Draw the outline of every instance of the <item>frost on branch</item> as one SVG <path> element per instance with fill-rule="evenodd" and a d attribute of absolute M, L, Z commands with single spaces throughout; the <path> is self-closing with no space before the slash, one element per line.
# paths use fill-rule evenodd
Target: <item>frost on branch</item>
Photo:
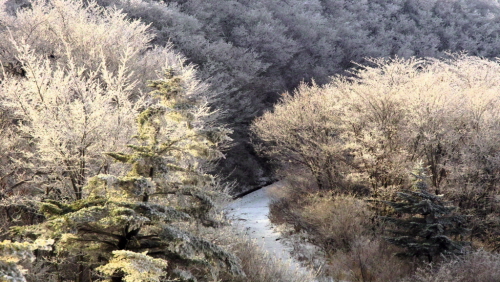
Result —
<path fill-rule="evenodd" d="M 214 227 L 220 224 L 213 217 L 215 191 L 214 177 L 205 173 L 203 169 L 210 160 L 221 154 L 217 145 L 204 136 L 209 132 L 217 131 L 221 135 L 218 140 L 227 140 L 224 128 L 215 126 L 206 121 L 210 114 L 203 102 L 203 96 L 196 92 L 191 92 L 181 74 L 174 76 L 167 73 L 166 78 L 156 82 L 156 91 L 152 92 L 150 104 L 137 118 L 137 134 L 127 150 L 107 154 L 130 170 L 124 175 L 100 174 L 89 179 L 83 190 L 85 197 L 68 203 L 60 200 L 45 200 L 41 205 L 41 210 L 48 220 L 37 226 L 26 227 L 26 231 L 57 238 L 56 250 L 74 254 L 85 253 L 84 263 L 101 267 L 103 273 L 113 281 L 156 281 L 161 274 L 151 274 L 151 280 L 134 280 L 138 272 L 126 272 L 141 265 L 145 258 L 158 259 L 169 261 L 168 276 L 180 278 L 180 273 L 189 273 L 191 265 L 197 265 L 199 273 L 207 273 L 214 269 L 224 269 L 233 275 L 243 275 L 238 262 L 235 257 L 218 246 L 185 230 L 186 226 L 197 224 Z M 131 268 L 119 265 L 131 264 Z M 183 270 L 176 273 L 173 268 Z M 169 94 L 163 91 L 174 91 Z"/>
<path fill-rule="evenodd" d="M 0 179 L 13 189 L 23 188 L 37 194 L 43 193 L 50 197 L 67 197 L 79 199 L 87 178 L 98 173 L 120 173 L 120 165 L 113 166 L 103 152 L 123 151 L 134 133 L 135 115 L 145 106 L 143 96 L 148 91 L 146 81 L 158 78 L 157 71 L 167 65 L 175 69 L 181 69 L 185 59 L 171 50 L 170 45 L 163 47 L 150 47 L 152 37 L 147 25 L 137 20 L 127 20 L 123 12 L 112 8 L 108 9 L 101 7 L 94 2 L 85 3 L 71 0 L 33 1 L 27 8 L 11 13 L 5 10 L 1 1 L 0 32 L 0 69 L 0 140 L 5 149 L 0 154 Z M 194 72 L 188 68 L 182 68 L 186 72 Z"/>
<path fill-rule="evenodd" d="M 113 257 L 107 264 L 97 268 L 98 271 L 108 276 L 113 276 L 117 273 L 124 273 L 123 280 L 125 282 L 160 282 L 160 277 L 165 275 L 164 270 L 167 265 L 167 261 L 160 259 L 155 259 L 147 255 L 147 252 L 139 253 L 123 250 L 113 251 Z"/>
<path fill-rule="evenodd" d="M 39 239 L 32 243 L 25 242 L 21 243 L 17 242 L 11 242 L 10 240 L 6 240 L 0 243 L 0 280 L 8 282 L 25 282 L 24 274 L 24 270 L 18 263 L 22 260 L 29 260 L 33 261 L 35 257 L 32 252 L 34 250 L 51 250 L 51 246 L 55 241 L 51 239 L 47 240 Z"/>

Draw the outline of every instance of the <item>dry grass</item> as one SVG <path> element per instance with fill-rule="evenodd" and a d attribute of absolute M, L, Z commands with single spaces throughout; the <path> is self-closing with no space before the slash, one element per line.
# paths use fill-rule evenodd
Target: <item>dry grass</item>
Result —
<path fill-rule="evenodd" d="M 416 274 L 410 278 L 403 280 L 405 282 L 495 282 L 500 281 L 500 255 L 487 252 L 483 250 L 479 250 L 457 259 L 449 261 L 437 266 L 430 266 L 418 270 Z"/>
<path fill-rule="evenodd" d="M 352 195 L 334 195 L 330 192 L 326 192 L 304 193 L 301 187 L 288 186 L 279 190 L 280 197 L 271 204 L 270 209 L 270 217 L 271 221 L 277 224 L 287 223 L 293 226 L 296 232 L 305 231 L 310 234 L 310 239 L 317 245 L 329 252 L 341 249 L 346 250 L 350 249 L 356 237 L 373 233 L 374 224 L 376 224 L 375 215 L 369 208 L 366 202 L 357 198 Z"/>
<path fill-rule="evenodd" d="M 352 247 L 356 238 L 361 235 L 371 233 L 371 226 L 374 220 L 374 214 L 369 209 L 365 202 L 350 195 L 341 195 L 331 196 L 318 193 L 308 196 L 308 202 L 301 212 L 301 218 L 313 229 L 316 243 L 328 251 L 339 250 L 350 250 Z"/>
<path fill-rule="evenodd" d="M 346 251 L 342 250 L 329 254 L 328 263 L 324 268 L 322 275 L 334 278 L 337 281 L 368 282 L 382 282 L 397 281 L 401 278 L 412 272 L 410 264 L 406 261 L 400 260 L 392 254 L 396 251 L 393 246 L 389 245 L 383 240 L 370 237 L 359 236 L 354 239 L 350 250 Z"/>
<path fill-rule="evenodd" d="M 382 227 L 374 212 L 367 202 L 352 195 L 332 194 L 332 192 L 323 192 L 306 193 L 307 189 L 304 185 L 282 187 L 276 194 L 280 195 L 279 199 L 273 202 L 271 206 L 271 220 L 275 223 L 286 224 L 291 227 L 291 240 L 304 240 L 293 244 L 298 245 L 296 256 L 306 260 L 320 270 L 319 276 L 338 281 L 350 281 L 379 282 L 396 281 L 413 272 L 411 262 L 400 259 L 392 255 L 398 251 L 395 247 L 385 242 L 381 237 Z M 318 247 L 315 254 L 304 254 L 300 253 L 310 251 L 299 247 L 307 241 Z M 318 263 L 318 257 L 323 257 L 323 263 Z M 301 183 L 295 180 L 294 184 Z"/>
<path fill-rule="evenodd" d="M 236 233 L 232 228 L 225 228 L 223 234 L 219 233 L 219 244 L 226 246 L 226 248 L 240 259 L 242 267 L 247 277 L 241 277 L 237 278 L 233 277 L 229 280 L 223 280 L 221 281 L 244 282 L 309 282 L 314 281 L 314 276 L 309 273 L 304 273 L 299 270 L 294 269 L 287 263 L 273 257 L 245 235 Z"/>
<path fill-rule="evenodd" d="M 243 230 L 236 230 L 236 228 L 231 226 L 225 226 L 218 228 L 207 228 L 200 226 L 196 226 L 192 231 L 198 233 L 196 234 L 222 247 L 237 257 L 241 264 L 242 269 L 246 275 L 245 277 L 236 277 L 231 275 L 223 268 L 217 269 L 213 269 L 211 280 L 205 280 L 208 282 L 300 282 L 309 282 L 314 281 L 314 275 L 294 269 L 291 265 L 276 258 L 269 254 L 259 246 L 256 242 L 252 240 L 245 234 Z"/>
<path fill-rule="evenodd" d="M 233 281 L 250 282 L 270 282 L 274 281 L 279 282 L 310 282 L 314 280 L 314 276 L 303 273 L 298 270 L 293 270 L 288 263 L 279 261 L 258 247 L 256 243 L 244 238 L 239 238 L 235 245 L 233 245 L 233 252 L 241 259 L 243 268 L 247 276 L 248 277 L 238 280 Z"/>

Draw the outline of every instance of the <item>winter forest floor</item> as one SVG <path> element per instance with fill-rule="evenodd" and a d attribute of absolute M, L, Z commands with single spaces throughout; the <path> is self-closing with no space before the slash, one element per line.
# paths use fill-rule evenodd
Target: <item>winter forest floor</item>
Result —
<path fill-rule="evenodd" d="M 232 219 L 233 225 L 244 234 L 253 240 L 269 254 L 274 256 L 278 261 L 289 265 L 292 270 L 300 273 L 313 275 L 311 270 L 304 267 L 295 259 L 291 255 L 292 249 L 282 238 L 281 234 L 277 229 L 270 221 L 268 217 L 269 211 L 269 204 L 272 200 L 269 191 L 280 187 L 283 182 L 278 182 L 251 193 L 230 203 L 226 208 L 229 218 Z"/>

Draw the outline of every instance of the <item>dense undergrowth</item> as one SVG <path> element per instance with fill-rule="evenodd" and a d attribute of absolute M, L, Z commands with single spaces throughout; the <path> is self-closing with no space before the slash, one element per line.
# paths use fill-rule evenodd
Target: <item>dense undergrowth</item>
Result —
<path fill-rule="evenodd" d="M 271 206 L 271 217 L 274 222 L 287 224 L 296 233 L 305 232 L 308 240 L 320 248 L 326 257 L 328 267 L 323 267 L 325 274 L 350 281 L 397 281 L 418 275 L 419 281 L 434 281 L 431 273 L 444 276 L 449 273 L 451 281 L 493 281 L 499 278 L 495 269 L 475 278 L 454 266 L 476 263 L 494 264 L 497 259 L 499 221 L 497 196 L 500 183 L 498 177 L 500 147 L 497 140 L 500 122 L 498 62 L 464 55 L 451 55 L 449 59 L 418 60 L 414 59 L 374 60 L 372 66 L 361 66 L 350 78 L 336 77 L 326 86 L 302 86 L 292 95 L 286 94 L 271 112 L 266 113 L 253 124 L 253 131 L 264 141 L 259 145 L 260 151 L 275 161 L 277 173 L 289 182 L 288 189 Z M 432 261 L 432 269 L 425 266 Z"/>

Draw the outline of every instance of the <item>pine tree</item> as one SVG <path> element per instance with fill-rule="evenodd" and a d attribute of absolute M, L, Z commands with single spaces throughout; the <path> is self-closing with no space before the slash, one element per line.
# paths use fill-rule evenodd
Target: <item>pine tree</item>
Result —
<path fill-rule="evenodd" d="M 6 240 L 0 243 L 0 281 L 5 282 L 26 282 L 24 275 L 24 269 L 19 265 L 19 261 L 28 259 L 32 260 L 36 259 L 33 253 L 34 250 L 50 250 L 54 240 L 48 239 L 50 240 L 37 240 L 31 243 L 27 242 L 11 242 L 10 240 Z"/>
<path fill-rule="evenodd" d="M 401 201 L 385 201 L 385 203 L 391 206 L 400 217 L 383 217 L 389 222 L 393 223 L 396 229 L 390 231 L 394 236 L 384 238 L 389 242 L 407 250 L 397 254 L 401 256 L 420 257 L 426 257 L 430 263 L 438 255 L 462 254 L 466 242 L 454 241 L 449 237 L 464 234 L 467 230 L 463 227 L 465 220 L 464 216 L 454 213 L 456 207 L 449 205 L 442 200 L 442 195 L 434 195 L 428 192 L 428 176 L 426 176 L 424 168 L 420 164 L 412 175 L 414 178 L 413 191 L 403 192 L 397 192 Z"/>
<path fill-rule="evenodd" d="M 49 220 L 38 227 L 29 228 L 40 235 L 57 238 L 56 247 L 59 253 L 68 252 L 99 271 L 111 281 L 160 281 L 161 277 L 177 278 L 181 281 L 195 281 L 195 275 L 189 272 L 190 266 L 196 265 L 198 277 L 213 267 L 224 267 L 237 276 L 242 274 L 236 258 L 218 246 L 199 237 L 186 230 L 186 226 L 194 222 L 207 226 L 216 226 L 218 222 L 210 216 L 214 206 L 212 199 L 216 196 L 213 188 L 214 178 L 203 172 L 204 163 L 221 156 L 216 146 L 228 139 L 225 128 L 212 126 L 208 121 L 211 113 L 206 109 L 203 99 L 189 92 L 182 77 L 168 70 L 164 79 L 151 82 L 153 103 L 137 117 L 138 131 L 136 144 L 128 145 L 132 152 L 113 152 L 107 154 L 117 161 L 132 166 L 126 176 L 98 175 L 92 178 L 84 189 L 87 198 L 69 203 L 52 200 L 43 203 L 41 210 Z M 169 272 L 165 272 L 167 264 Z"/>

